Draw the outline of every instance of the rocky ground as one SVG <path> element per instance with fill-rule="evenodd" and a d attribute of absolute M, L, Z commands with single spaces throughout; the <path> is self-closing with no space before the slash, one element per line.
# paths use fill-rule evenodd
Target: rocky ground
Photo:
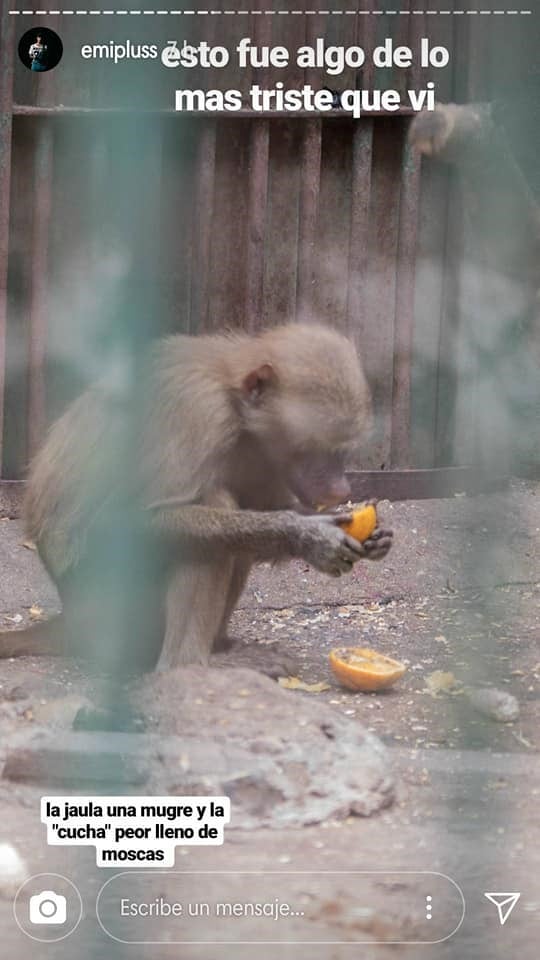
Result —
<path fill-rule="evenodd" d="M 414 895 L 426 880 L 395 871 L 436 871 L 454 878 L 464 893 L 467 910 L 459 932 L 442 944 L 422 947 L 424 956 L 478 960 L 512 956 L 533 960 L 540 911 L 538 798 L 540 794 L 539 736 L 540 486 L 516 482 L 508 492 L 487 496 L 379 505 L 384 521 L 395 529 L 395 548 L 382 564 L 359 564 L 350 577 L 330 581 L 299 562 L 275 568 L 261 566 L 252 577 L 231 628 L 239 642 L 231 654 L 216 656 L 213 670 L 149 677 L 129 689 L 144 722 L 145 733 L 90 735 L 71 731 L 75 717 L 92 704 L 101 686 L 74 663 L 46 657 L 0 662 L 0 842 L 10 842 L 25 860 L 27 873 L 56 872 L 69 876 L 82 892 L 86 913 L 75 935 L 56 946 L 55 956 L 133 956 L 133 948 L 108 940 L 95 922 L 94 894 L 115 871 L 96 868 L 93 848 L 47 847 L 38 812 L 41 793 L 89 792 L 93 777 L 102 777 L 101 792 L 224 793 L 231 796 L 233 813 L 223 848 L 177 847 L 177 871 L 278 871 L 267 892 L 310 904 L 304 918 L 268 926 L 244 920 L 238 939 L 256 941 L 258 946 L 199 945 L 136 947 L 137 957 L 231 958 L 241 956 L 300 958 L 308 954 L 322 960 L 349 958 L 360 940 L 362 960 L 382 959 L 399 949 L 405 958 L 417 957 L 417 945 L 388 946 L 388 941 L 441 940 L 450 932 L 456 907 L 448 888 L 438 890 L 439 916 L 427 932 Z M 18 521 L 0 520 L 0 615 L 6 630 L 57 610 L 57 598 L 34 553 L 25 546 Z M 369 695 L 341 688 L 328 668 L 328 650 L 340 645 L 366 645 L 403 661 L 409 670 L 390 691 Z M 49 954 L 51 948 L 26 939 L 12 922 L 11 892 L 6 881 L 0 907 L 3 934 L 13 960 Z M 287 690 L 249 668 L 268 655 L 285 658 L 287 671 L 314 689 Z M 516 699 L 520 716 L 505 724 L 491 708 L 479 710 L 478 690 L 495 689 Z M 521 900 L 503 928 L 484 891 L 521 891 Z M 212 874 L 204 879 L 207 900 L 224 895 L 224 876 Z M 254 880 L 236 877 L 235 897 L 248 899 Z M 212 917 L 204 923 L 204 939 L 223 939 Z M 158 939 L 175 940 L 173 926 L 163 920 Z M 391 871 L 387 876 L 359 878 L 358 871 Z M 295 943 L 259 944 L 278 935 Z M 154 892 L 163 880 L 143 880 Z M 78 781 L 65 788 L 66 771 Z"/>

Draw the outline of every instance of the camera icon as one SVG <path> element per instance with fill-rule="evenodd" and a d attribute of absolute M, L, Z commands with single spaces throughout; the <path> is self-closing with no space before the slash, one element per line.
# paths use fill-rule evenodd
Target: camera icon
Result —
<path fill-rule="evenodd" d="M 29 921 L 33 924 L 54 924 L 59 925 L 66 923 L 67 913 L 67 901 L 65 896 L 57 894 L 53 891 L 49 890 L 45 890 L 30 897 L 29 906 Z"/>

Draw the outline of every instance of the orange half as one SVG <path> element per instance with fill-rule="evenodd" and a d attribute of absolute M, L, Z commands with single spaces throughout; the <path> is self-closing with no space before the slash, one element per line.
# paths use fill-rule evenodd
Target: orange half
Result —
<path fill-rule="evenodd" d="M 347 688 L 367 692 L 376 691 L 390 686 L 400 678 L 406 670 L 406 665 L 370 649 L 353 647 L 345 647 L 332 650 L 329 655 L 329 660 L 331 668 L 338 680 Z"/>

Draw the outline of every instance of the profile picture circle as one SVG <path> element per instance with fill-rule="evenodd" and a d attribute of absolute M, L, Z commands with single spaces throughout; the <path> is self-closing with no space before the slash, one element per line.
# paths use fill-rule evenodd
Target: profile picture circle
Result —
<path fill-rule="evenodd" d="M 19 58 L 26 68 L 34 72 L 46 72 L 57 66 L 63 54 L 63 44 L 57 33 L 47 27 L 34 27 L 24 33 L 19 42 L 18 49 Z"/>

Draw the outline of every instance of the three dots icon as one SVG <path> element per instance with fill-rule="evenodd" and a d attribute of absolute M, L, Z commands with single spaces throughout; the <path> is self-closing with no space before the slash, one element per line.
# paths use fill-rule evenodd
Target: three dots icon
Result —
<path fill-rule="evenodd" d="M 425 899 L 426 901 L 426 920 L 431 920 L 432 918 L 432 897 L 431 895 L 427 895 Z"/>

